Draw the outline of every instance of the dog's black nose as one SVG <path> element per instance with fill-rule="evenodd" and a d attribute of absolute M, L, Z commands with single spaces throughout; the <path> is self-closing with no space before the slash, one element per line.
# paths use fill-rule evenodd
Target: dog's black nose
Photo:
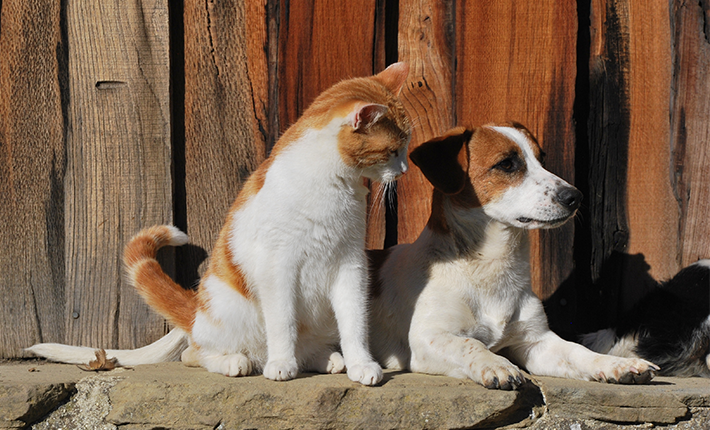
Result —
<path fill-rule="evenodd" d="M 560 204 L 566 208 L 572 211 L 577 209 L 580 205 L 583 196 L 581 192 L 575 188 L 569 187 L 570 188 L 565 188 L 556 193 L 555 200 Z"/>

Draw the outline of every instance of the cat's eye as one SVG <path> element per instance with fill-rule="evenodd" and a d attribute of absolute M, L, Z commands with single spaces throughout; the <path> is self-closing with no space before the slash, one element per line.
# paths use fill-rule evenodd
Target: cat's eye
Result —
<path fill-rule="evenodd" d="M 502 171 L 506 173 L 511 173 L 517 171 L 519 167 L 519 159 L 514 155 L 506 158 L 494 165 L 493 168 L 494 169 Z"/>

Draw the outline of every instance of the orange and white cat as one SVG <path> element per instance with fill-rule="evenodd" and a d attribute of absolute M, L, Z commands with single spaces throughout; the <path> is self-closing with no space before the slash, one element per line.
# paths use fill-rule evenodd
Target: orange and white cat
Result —
<path fill-rule="evenodd" d="M 201 365 L 210 371 L 236 377 L 261 371 L 270 380 L 294 379 L 299 369 L 335 373 L 347 370 L 348 378 L 370 386 L 379 382 L 383 372 L 368 350 L 367 323 L 367 265 L 365 253 L 366 201 L 368 190 L 363 184 L 363 177 L 388 184 L 407 170 L 407 147 L 411 136 L 410 125 L 398 96 L 408 74 L 408 65 L 397 62 L 373 77 L 344 80 L 322 93 L 275 145 L 269 158 L 250 176 L 233 205 L 214 248 L 208 268 L 196 291 L 183 289 L 165 274 L 154 257 L 161 246 L 186 244 L 188 237 L 173 226 L 158 226 L 143 230 L 127 245 L 124 258 L 129 279 L 149 305 L 177 327 L 154 344 L 135 350 L 107 350 L 108 356 L 117 358 L 119 364 L 131 365 L 171 360 L 181 353 L 184 362 Z M 35 354 L 63 362 L 86 362 L 93 357 L 93 349 L 54 344 L 39 344 L 27 349 Z"/>

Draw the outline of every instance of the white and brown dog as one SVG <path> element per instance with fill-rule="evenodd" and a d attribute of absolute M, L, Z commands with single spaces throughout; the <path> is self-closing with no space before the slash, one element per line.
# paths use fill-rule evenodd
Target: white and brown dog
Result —
<path fill-rule="evenodd" d="M 532 374 L 621 383 L 641 383 L 649 381 L 658 367 L 643 359 L 614 357 L 593 352 L 578 344 L 563 340 L 549 329 L 542 304 L 531 288 L 527 229 L 558 227 L 574 216 L 582 197 L 578 190 L 543 168 L 541 148 L 528 130 L 518 124 L 502 126 L 486 126 L 471 130 L 456 128 L 441 136 L 425 143 L 412 152 L 411 159 L 434 186 L 432 210 L 427 226 L 414 243 L 400 245 L 381 251 L 370 251 L 372 298 L 370 342 L 372 354 L 386 367 L 471 379 L 489 388 L 513 389 L 523 384 L 524 376 L 517 364 Z"/>

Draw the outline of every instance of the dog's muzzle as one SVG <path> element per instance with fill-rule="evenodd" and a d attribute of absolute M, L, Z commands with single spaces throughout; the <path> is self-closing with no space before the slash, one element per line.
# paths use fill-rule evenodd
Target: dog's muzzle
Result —
<path fill-rule="evenodd" d="M 558 191 L 554 197 L 554 200 L 563 207 L 571 212 L 576 211 L 579 207 L 581 203 L 583 195 L 580 191 L 573 187 L 566 187 L 559 191 Z"/>

